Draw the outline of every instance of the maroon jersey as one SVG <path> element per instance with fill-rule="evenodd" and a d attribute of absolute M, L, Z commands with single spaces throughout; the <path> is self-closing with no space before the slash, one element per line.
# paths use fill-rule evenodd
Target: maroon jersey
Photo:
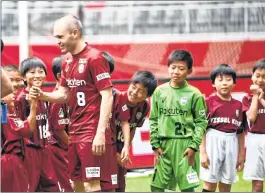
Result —
<path fill-rule="evenodd" d="M 216 95 L 212 96 L 209 96 L 206 100 L 207 109 L 208 121 L 208 127 L 206 128 L 212 128 L 223 132 L 230 133 L 236 132 L 239 133 L 243 131 L 243 121 L 242 104 L 241 102 L 232 98 L 231 101 L 225 101 Z"/>
<path fill-rule="evenodd" d="M 99 92 L 104 89 L 112 86 L 111 79 L 109 73 L 109 66 L 107 62 L 103 57 L 100 51 L 91 47 L 87 45 L 79 54 L 73 56 L 69 53 L 63 57 L 62 70 L 62 77 L 60 83 L 61 86 L 69 88 L 69 92 L 70 98 L 68 102 L 70 109 L 69 114 L 70 120 L 69 127 L 69 131 L 70 143 L 85 142 L 92 142 L 96 133 L 97 128 L 100 114 L 101 96 Z"/>
<path fill-rule="evenodd" d="M 111 117 L 110 121 L 110 125 L 111 129 L 107 128 L 106 133 L 106 135 L 111 135 L 111 141 L 106 141 L 107 144 L 111 143 L 112 144 L 116 143 L 116 138 L 117 140 L 116 134 L 117 136 L 116 123 L 118 121 L 120 121 L 120 123 L 124 121 L 129 121 L 130 117 L 129 110 L 127 105 L 128 101 L 128 98 L 123 96 L 125 95 L 118 90 L 114 88 L 113 89 L 112 91 L 113 95 L 113 103 Z M 110 138 L 108 137 L 106 136 L 106 138 Z"/>
<path fill-rule="evenodd" d="M 68 111 L 69 109 L 67 104 L 60 104 L 50 103 L 49 105 L 48 116 L 49 130 L 51 135 L 48 138 L 48 143 L 51 144 L 56 144 L 63 149 L 67 149 L 68 148 L 68 144 L 65 144 L 58 134 L 58 131 L 65 130 L 67 134 L 68 132 L 68 128 L 69 120 Z M 53 89 L 56 90 L 58 90 L 58 88 Z"/>
<path fill-rule="evenodd" d="M 46 144 L 47 146 L 47 139 L 50 134 L 48 124 L 47 126 L 47 122 L 48 114 L 47 116 L 48 107 L 48 103 L 44 101 L 38 101 L 36 117 L 36 128 L 32 134 L 31 132 L 31 135 L 25 139 L 26 144 L 31 146 L 38 147 L 45 147 Z M 22 89 L 20 93 L 18 94 L 16 99 L 15 102 L 16 113 L 18 117 L 22 120 L 26 120 L 30 113 L 30 105 L 28 101 L 26 99 L 26 94 L 28 94 L 28 90 Z"/>
<path fill-rule="evenodd" d="M 258 111 L 257 113 L 258 115 L 256 120 L 255 123 L 250 123 L 250 125 L 249 132 L 254 133 L 265 134 L 265 106 L 264 108 L 260 102 L 259 101 L 258 107 Z M 245 96 L 244 96 L 242 101 L 243 105 L 243 112 L 247 112 L 250 107 L 252 100 L 253 95 L 247 95 Z M 265 100 L 265 97 L 264 98 Z"/>
<path fill-rule="evenodd" d="M 128 121 L 130 125 L 131 133 L 137 127 L 141 127 L 143 124 L 150 110 L 150 105 L 149 105 L 147 100 L 145 100 L 135 105 L 130 104 L 128 100 L 127 92 L 121 92 L 120 96 L 120 100 L 127 100 L 127 105 L 129 113 L 129 117 L 130 117 Z M 124 145 L 123 132 L 122 134 L 121 120 L 117 119 L 116 119 L 115 123 L 116 127 L 117 145 L 117 151 L 120 153 Z"/>
<path fill-rule="evenodd" d="M 2 154 L 17 154 L 24 157 L 25 153 L 25 146 L 24 142 L 23 137 L 31 135 L 30 134 L 30 130 L 28 121 L 23 121 L 15 116 L 13 115 L 8 114 L 7 120 L 7 124 L 3 124 L 1 125 L 2 129 L 1 130 L 2 150 Z"/>

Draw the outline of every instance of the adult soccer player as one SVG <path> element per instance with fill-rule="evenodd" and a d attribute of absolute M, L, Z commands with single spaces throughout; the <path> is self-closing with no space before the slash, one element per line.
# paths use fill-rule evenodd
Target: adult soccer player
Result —
<path fill-rule="evenodd" d="M 70 176 L 74 191 L 100 191 L 100 180 L 106 179 L 105 176 L 107 176 L 107 182 L 111 184 L 118 183 L 111 177 L 116 173 L 110 173 L 110 170 L 102 170 L 100 167 L 100 162 L 105 151 L 110 153 L 109 159 L 116 159 L 115 155 L 111 154 L 113 146 L 105 144 L 110 140 L 105 137 L 105 132 L 108 123 L 113 101 L 112 90 L 112 84 L 109 72 L 110 71 L 108 63 L 103 57 L 100 51 L 89 46 L 83 38 L 82 29 L 82 25 L 79 19 L 71 15 L 67 15 L 55 21 L 53 33 L 57 43 L 64 54 L 62 68 L 62 74 L 59 89 L 53 92 L 43 92 L 40 88 L 34 87 L 31 91 L 31 97 L 38 97 L 42 100 L 46 100 L 53 103 L 68 103 L 70 109 L 69 114 L 70 118 L 69 131 L 69 138 L 70 136 L 68 151 Z"/>

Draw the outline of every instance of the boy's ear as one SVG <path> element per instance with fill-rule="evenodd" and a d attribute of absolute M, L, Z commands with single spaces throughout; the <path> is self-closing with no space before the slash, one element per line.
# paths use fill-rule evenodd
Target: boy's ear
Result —
<path fill-rule="evenodd" d="M 193 71 L 192 68 L 188 70 L 188 74 L 189 76 L 192 72 Z"/>

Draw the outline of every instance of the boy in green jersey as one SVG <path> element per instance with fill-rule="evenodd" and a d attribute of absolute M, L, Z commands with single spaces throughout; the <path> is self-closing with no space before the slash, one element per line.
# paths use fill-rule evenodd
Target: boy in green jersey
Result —
<path fill-rule="evenodd" d="M 167 83 L 161 85 L 157 87 L 152 97 L 150 120 L 151 139 L 150 140 L 154 153 L 155 168 L 151 184 L 151 192 L 162 192 L 166 189 L 170 189 L 174 191 L 177 184 L 182 192 L 193 192 L 195 187 L 199 186 L 198 172 L 200 167 L 198 150 L 207 126 L 206 111 L 206 106 L 204 98 L 200 91 L 196 88 L 188 84 L 186 80 L 187 76 L 192 72 L 193 59 L 190 53 L 184 50 L 175 50 L 170 55 L 168 59 L 168 70 L 171 80 Z"/>

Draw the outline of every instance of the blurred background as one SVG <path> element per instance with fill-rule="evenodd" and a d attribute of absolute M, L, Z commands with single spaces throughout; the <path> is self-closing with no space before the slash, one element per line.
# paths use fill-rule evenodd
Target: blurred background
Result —
<path fill-rule="evenodd" d="M 79 17 L 83 24 L 86 42 L 103 51 L 107 51 L 114 56 L 115 64 L 115 70 L 112 77 L 116 88 L 126 90 L 128 86 L 128 81 L 136 70 L 150 70 L 158 77 L 161 83 L 167 81 L 167 56 L 175 49 L 185 49 L 191 52 L 194 57 L 193 73 L 189 77 L 190 84 L 197 86 L 207 97 L 213 90 L 208 77 L 211 69 L 218 64 L 225 63 L 232 65 L 236 70 L 239 76 L 233 95 L 239 99 L 249 90 L 251 70 L 255 62 L 265 57 L 265 1 L 255 1 L 74 1 L 70 2 L 58 1 L 2 1 L 1 36 L 5 43 L 5 48 L 2 54 L 2 65 L 13 64 L 19 65 L 19 62 L 29 56 L 37 56 L 45 62 L 48 68 L 47 89 L 54 87 L 55 80 L 52 75 L 51 64 L 53 58 L 61 54 L 52 35 L 52 29 L 55 20 L 67 14 L 73 14 Z M 153 166 L 153 156 L 149 141 L 149 126 L 147 120 L 142 128 L 137 130 L 131 151 L 133 163 L 130 168 L 145 168 Z"/>

